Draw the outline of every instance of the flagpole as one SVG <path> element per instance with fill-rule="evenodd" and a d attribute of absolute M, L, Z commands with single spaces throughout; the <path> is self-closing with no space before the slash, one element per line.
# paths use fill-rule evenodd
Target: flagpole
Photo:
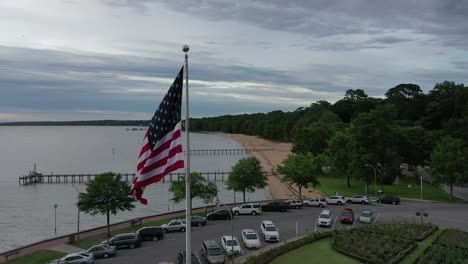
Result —
<path fill-rule="evenodd" d="M 190 152 L 189 129 L 189 100 L 188 69 L 188 56 L 187 52 L 189 51 L 189 46 L 184 44 L 183 48 L 183 52 L 185 52 L 185 63 L 184 68 L 185 72 L 186 92 L 186 118 L 185 123 L 186 145 L 186 190 L 186 255 L 186 259 L 185 263 L 192 263 L 191 260 L 191 201 L 190 178 Z"/>

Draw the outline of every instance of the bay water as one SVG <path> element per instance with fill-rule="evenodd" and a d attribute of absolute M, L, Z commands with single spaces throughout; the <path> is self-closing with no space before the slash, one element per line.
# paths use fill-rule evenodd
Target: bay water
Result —
<path fill-rule="evenodd" d="M 126 127 L 91 127 L 69 126 L 32 126 L 0 127 L 0 252 L 49 238 L 76 232 L 77 216 L 77 192 L 71 183 L 41 183 L 22 186 L 18 184 L 18 177 L 27 174 L 34 169 L 36 163 L 36 170 L 44 174 L 92 174 L 110 171 L 122 173 L 134 173 L 145 130 L 130 130 Z M 148 200 L 148 206 L 135 203 L 136 207 L 130 212 L 122 212 L 111 216 L 111 224 L 129 219 L 184 209 L 185 202 L 178 204 L 172 203 L 169 190 L 170 182 L 152 184 L 146 188 L 144 195 Z M 248 155 L 242 154 L 220 155 L 191 155 L 191 171 L 206 172 L 221 172 L 230 171 L 237 161 Z M 190 133 L 191 149 L 239 149 L 243 147 L 239 142 L 213 134 Z M 81 212 L 80 219 L 80 231 L 106 225 L 106 217 L 102 215 L 91 216 Z M 225 189 L 224 182 L 218 181 L 219 200 L 225 203 L 234 202 L 235 194 Z M 262 200 L 270 198 L 268 188 L 247 194 L 247 200 Z M 86 191 L 86 184 L 74 183 L 81 193 Z M 203 206 L 202 201 L 194 200 L 193 207 Z M 238 192 L 236 201 L 241 201 L 242 194 Z"/>

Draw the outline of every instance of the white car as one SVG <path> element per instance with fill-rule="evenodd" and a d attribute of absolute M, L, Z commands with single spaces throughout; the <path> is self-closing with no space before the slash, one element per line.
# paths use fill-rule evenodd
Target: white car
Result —
<path fill-rule="evenodd" d="M 95 263 L 95 259 L 93 254 L 79 253 L 71 253 L 59 259 L 54 260 L 48 264 L 93 264 Z"/>
<path fill-rule="evenodd" d="M 298 209 L 302 207 L 303 203 L 301 200 L 288 200 L 284 202 L 288 205 L 289 208 L 293 208 Z"/>
<path fill-rule="evenodd" d="M 322 226 L 331 227 L 332 225 L 332 214 L 330 210 L 322 210 L 322 211 L 319 216 L 317 220 L 317 224 L 318 226 Z"/>
<path fill-rule="evenodd" d="M 327 199 L 321 198 L 314 198 L 316 199 L 312 199 L 306 200 L 303 202 L 304 206 L 308 207 L 312 206 L 317 207 L 326 207 L 328 204 L 326 200 Z"/>
<path fill-rule="evenodd" d="M 341 196 L 331 196 L 326 199 L 328 204 L 331 204 L 342 205 L 346 203 L 345 197 Z"/>
<path fill-rule="evenodd" d="M 370 211 L 362 211 L 359 217 L 359 222 L 362 223 L 371 224 L 373 221 L 374 220 L 374 216 L 372 212 Z"/>
<path fill-rule="evenodd" d="M 260 204 L 256 203 L 251 203 L 247 204 L 244 204 L 238 207 L 234 207 L 233 206 L 232 211 L 236 216 L 242 214 L 253 215 L 257 215 L 262 213 L 262 210 Z"/>
<path fill-rule="evenodd" d="M 246 248 L 253 249 L 257 249 L 262 247 L 259 237 L 255 231 L 251 229 L 246 229 L 242 230 L 242 240 Z"/>
<path fill-rule="evenodd" d="M 349 203 L 355 203 L 368 204 L 369 202 L 369 197 L 365 195 L 354 195 L 356 196 L 346 198 L 346 202 Z"/>
<path fill-rule="evenodd" d="M 280 241 L 280 238 L 278 230 L 271 220 L 263 220 L 260 227 L 262 236 L 265 241 Z"/>
<path fill-rule="evenodd" d="M 228 236 L 223 236 L 221 239 L 221 245 L 225 251 L 227 255 L 232 255 L 234 252 L 234 255 L 239 255 L 242 253 L 240 245 L 236 237 Z"/>

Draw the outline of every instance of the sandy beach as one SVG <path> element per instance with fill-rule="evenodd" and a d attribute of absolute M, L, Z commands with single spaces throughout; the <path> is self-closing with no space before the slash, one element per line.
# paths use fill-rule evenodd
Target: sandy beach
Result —
<path fill-rule="evenodd" d="M 250 155 L 259 159 L 264 171 L 275 171 L 276 166 L 286 159 L 291 152 L 292 144 L 290 143 L 284 143 L 271 141 L 260 138 L 256 136 L 252 136 L 240 134 L 216 133 L 218 135 L 230 138 L 239 142 L 247 149 L 254 149 L 271 148 L 273 150 L 253 152 Z M 279 199 L 298 198 L 298 189 L 296 186 L 281 182 L 281 175 L 275 176 L 268 176 L 268 185 L 272 199 Z M 321 193 L 319 191 L 307 189 L 306 190 L 302 189 L 302 197 L 310 198 L 321 197 Z"/>

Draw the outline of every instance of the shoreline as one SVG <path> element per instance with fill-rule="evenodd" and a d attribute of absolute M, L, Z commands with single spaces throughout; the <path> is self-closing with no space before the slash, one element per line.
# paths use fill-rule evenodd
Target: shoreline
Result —
<path fill-rule="evenodd" d="M 261 149 L 272 148 L 272 150 L 266 151 L 251 152 L 249 155 L 259 159 L 264 171 L 276 171 L 277 165 L 281 164 L 283 160 L 285 160 L 291 152 L 292 147 L 292 143 L 276 142 L 264 139 L 257 136 L 252 136 L 241 134 L 233 134 L 218 132 L 212 134 L 217 135 L 237 141 L 242 144 L 245 149 Z M 298 198 L 298 189 L 295 185 L 290 185 L 281 181 L 282 175 L 275 176 L 267 176 L 271 199 L 294 199 Z M 317 190 L 307 189 L 303 189 L 302 194 L 302 198 L 318 198 L 323 196 L 321 192 Z"/>

